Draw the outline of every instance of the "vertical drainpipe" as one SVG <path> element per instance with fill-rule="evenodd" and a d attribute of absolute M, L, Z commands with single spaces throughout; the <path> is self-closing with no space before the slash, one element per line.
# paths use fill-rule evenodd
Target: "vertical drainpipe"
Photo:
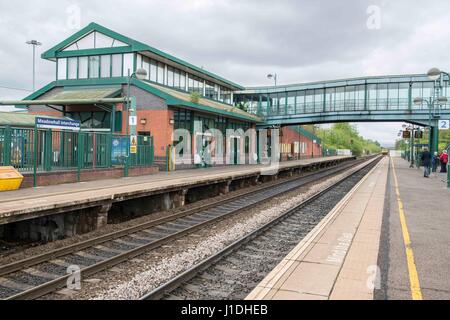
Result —
<path fill-rule="evenodd" d="M 116 130 L 116 124 L 115 126 L 116 118 L 116 106 L 114 103 L 111 107 L 111 131 L 109 135 L 107 146 L 108 146 L 107 151 L 107 167 L 112 167 L 112 145 L 114 134 Z"/>
<path fill-rule="evenodd" d="M 38 130 L 36 126 L 34 128 L 34 141 L 33 145 L 34 149 L 34 156 L 33 175 L 33 185 L 36 189 L 37 185 L 37 176 L 38 158 Z"/>

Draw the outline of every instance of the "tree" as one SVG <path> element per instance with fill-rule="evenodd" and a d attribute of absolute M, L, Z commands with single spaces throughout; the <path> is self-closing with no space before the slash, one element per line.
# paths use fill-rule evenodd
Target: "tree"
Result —
<path fill-rule="evenodd" d="M 328 149 L 350 149 L 354 155 L 359 156 L 366 153 L 376 153 L 381 152 L 381 146 L 379 142 L 365 139 L 359 135 L 356 125 L 351 125 L 348 123 L 338 123 L 333 125 L 330 129 L 320 128 L 316 128 L 316 133 L 322 140 L 323 145 Z"/>

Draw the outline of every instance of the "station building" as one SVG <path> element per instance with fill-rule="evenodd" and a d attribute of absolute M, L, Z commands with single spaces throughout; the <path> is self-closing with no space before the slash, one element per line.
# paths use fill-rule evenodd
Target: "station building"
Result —
<path fill-rule="evenodd" d="M 150 46 L 120 34 L 95 23 L 91 23 L 86 27 L 42 54 L 42 58 L 55 62 L 55 80 L 29 96 L 25 100 L 61 101 L 53 105 L 29 105 L 28 112 L 34 115 L 43 115 L 65 117 L 81 121 L 82 129 L 97 132 L 110 132 L 125 135 L 129 132 L 127 106 L 122 103 L 85 105 L 65 104 L 64 100 L 76 101 L 78 99 L 102 99 L 131 96 L 136 98 L 136 113 L 137 117 L 136 134 L 146 137 L 151 135 L 154 145 L 154 155 L 156 159 L 166 159 L 168 146 L 176 144 L 173 133 L 177 129 L 186 129 L 191 132 L 194 146 L 201 133 L 194 129 L 194 123 L 201 123 L 202 132 L 213 129 L 219 129 L 225 135 L 227 129 L 242 130 L 264 126 L 264 119 L 239 107 L 237 95 L 246 89 L 242 86 Z M 310 156 L 320 156 L 322 153 L 319 139 L 298 126 L 281 130 L 281 140 L 283 144 L 282 159 L 292 159 Z M 140 80 L 134 75 L 138 69 L 146 69 L 147 79 Z M 247 145 L 240 152 L 256 152 L 255 141 L 251 146 Z M 224 142 L 224 150 L 231 147 Z"/>

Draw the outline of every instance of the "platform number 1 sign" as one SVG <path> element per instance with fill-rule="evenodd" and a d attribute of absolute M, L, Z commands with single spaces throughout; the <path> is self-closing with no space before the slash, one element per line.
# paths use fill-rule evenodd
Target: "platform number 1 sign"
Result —
<path fill-rule="evenodd" d="M 450 120 L 440 120 L 439 123 L 439 129 L 442 130 L 449 130 L 450 128 Z"/>

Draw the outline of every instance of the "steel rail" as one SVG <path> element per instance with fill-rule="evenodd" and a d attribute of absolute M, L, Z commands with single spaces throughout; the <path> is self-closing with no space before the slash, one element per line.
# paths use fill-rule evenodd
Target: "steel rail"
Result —
<path fill-rule="evenodd" d="M 130 227 L 119 231 L 114 232 L 81 242 L 38 255 L 34 256 L 18 261 L 16 261 L 6 265 L 0 266 L 0 276 L 7 275 L 36 265 L 54 259 L 104 243 L 113 240 L 153 227 L 185 217 L 237 199 L 241 197 L 265 190 L 290 182 L 307 178 L 318 174 L 328 170 L 333 170 L 341 168 L 344 170 L 348 167 L 362 160 L 354 160 L 339 166 L 331 167 L 321 171 L 309 173 L 300 177 L 296 177 L 273 184 L 254 189 L 213 202 L 188 209 L 170 216 L 150 221 L 137 226 Z"/>
<path fill-rule="evenodd" d="M 173 291 L 192 279 L 198 274 L 204 271 L 222 259 L 238 249 L 243 245 L 249 242 L 255 238 L 294 214 L 299 210 L 303 208 L 344 181 L 355 175 L 371 165 L 376 166 L 380 158 L 376 158 L 375 160 L 371 161 L 365 166 L 343 178 L 324 189 L 309 197 L 293 208 L 290 209 L 280 216 L 270 221 L 261 227 L 231 244 L 217 253 L 204 260 L 181 274 L 140 298 L 140 300 L 157 300 L 162 298 L 166 295 Z"/>
<path fill-rule="evenodd" d="M 304 182 L 287 190 L 275 194 L 264 199 L 267 200 L 281 195 L 306 185 L 315 181 L 315 176 L 320 176 L 319 180 L 336 174 L 360 163 L 368 159 L 363 160 L 359 159 L 341 166 L 330 168 L 278 183 L 279 184 L 267 186 L 241 194 L 209 204 L 188 210 L 172 216 L 148 222 L 148 223 L 123 230 L 106 235 L 35 257 L 14 263 L 4 267 L 5 272 L 9 270 L 19 271 L 34 265 L 41 263 L 103 243 L 112 240 L 146 229 L 187 216 L 224 203 L 230 202 L 245 195 L 254 194 L 281 185 L 298 180 L 304 180 Z M 185 236 L 212 224 L 219 222 L 255 205 L 253 204 L 247 204 L 222 215 L 210 219 L 151 242 L 99 262 L 85 268 L 81 270 L 81 276 L 85 278 L 91 275 L 99 272 L 136 257 L 146 252 L 160 247 L 177 239 Z M 4 300 L 12 300 L 35 299 L 65 286 L 71 275 L 66 275 L 6 298 Z"/>

